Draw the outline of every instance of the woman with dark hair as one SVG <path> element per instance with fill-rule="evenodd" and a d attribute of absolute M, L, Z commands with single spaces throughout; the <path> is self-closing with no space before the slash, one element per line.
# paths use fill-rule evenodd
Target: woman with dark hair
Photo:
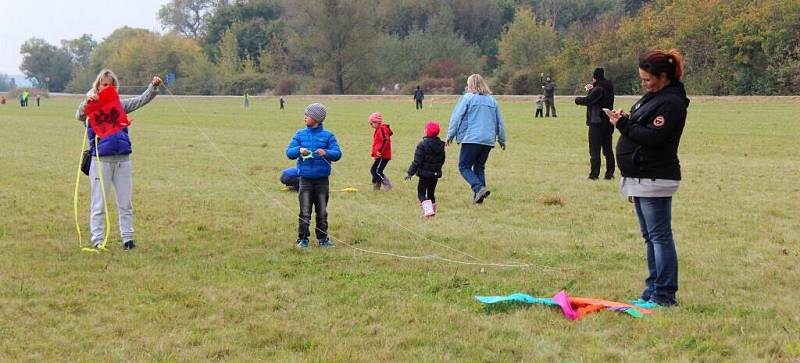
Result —
<path fill-rule="evenodd" d="M 645 280 L 646 286 L 639 300 L 632 302 L 643 306 L 672 306 L 676 304 L 675 294 L 678 289 L 678 261 L 671 226 L 671 213 L 672 195 L 677 191 L 681 178 L 680 165 L 677 153 L 686 118 L 689 101 L 681 81 L 684 67 L 681 54 L 675 49 L 668 51 L 654 50 L 642 54 L 639 59 L 639 72 L 642 87 L 647 93 L 633 105 L 629 116 L 621 108 L 608 112 L 609 120 L 621 133 L 616 149 L 618 166 L 622 175 L 621 190 L 635 205 L 641 232 L 645 241 L 649 276 Z"/>

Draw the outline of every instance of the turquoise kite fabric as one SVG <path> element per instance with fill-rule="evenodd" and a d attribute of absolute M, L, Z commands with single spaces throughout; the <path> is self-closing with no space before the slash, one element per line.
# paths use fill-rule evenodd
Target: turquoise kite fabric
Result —
<path fill-rule="evenodd" d="M 570 297 L 565 290 L 562 290 L 551 298 L 538 298 L 522 293 L 515 293 L 510 295 L 500 296 L 475 296 L 475 299 L 485 304 L 492 304 L 504 302 L 519 302 L 531 304 L 535 304 L 555 306 L 559 306 L 566 318 L 575 321 L 587 314 L 602 310 L 606 310 L 623 312 L 635 318 L 641 318 L 645 314 L 651 314 L 650 310 L 637 306 L 629 304 L 590 298 Z"/>
<path fill-rule="evenodd" d="M 558 305 L 553 299 L 549 298 L 538 298 L 522 293 L 514 293 L 514 294 L 503 296 L 475 296 L 475 299 L 485 304 L 492 304 L 502 302 L 519 302 L 531 304 Z"/>

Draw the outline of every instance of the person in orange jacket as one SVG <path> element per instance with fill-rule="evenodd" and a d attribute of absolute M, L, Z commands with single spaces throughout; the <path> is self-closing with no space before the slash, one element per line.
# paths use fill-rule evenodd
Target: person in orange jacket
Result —
<path fill-rule="evenodd" d="M 374 191 L 380 191 L 382 186 L 387 191 L 391 189 L 393 185 L 389 178 L 383 173 L 386 166 L 391 159 L 391 137 L 393 133 L 388 124 L 383 123 L 381 112 L 374 112 L 369 117 L 369 124 L 374 129 L 373 142 L 371 153 L 374 162 L 371 168 L 372 183 Z"/>

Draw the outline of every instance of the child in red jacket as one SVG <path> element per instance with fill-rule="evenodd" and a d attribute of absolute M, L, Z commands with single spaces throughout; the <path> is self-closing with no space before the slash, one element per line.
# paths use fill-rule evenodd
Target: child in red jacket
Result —
<path fill-rule="evenodd" d="M 371 170 L 373 189 L 377 191 L 381 190 L 381 185 L 388 191 L 392 188 L 392 183 L 384 173 L 384 169 L 391 159 L 391 137 L 393 133 L 388 124 L 383 123 L 381 112 L 374 112 L 369 117 L 369 123 L 371 127 L 375 129 L 373 137 L 373 142 L 371 155 L 374 160 Z"/>

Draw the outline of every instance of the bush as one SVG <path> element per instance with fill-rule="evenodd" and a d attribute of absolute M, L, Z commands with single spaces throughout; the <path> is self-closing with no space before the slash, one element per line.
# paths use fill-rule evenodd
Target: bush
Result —
<path fill-rule="evenodd" d="M 19 95 L 25 90 L 26 90 L 30 93 L 29 100 L 33 100 L 35 102 L 36 95 L 39 95 L 44 98 L 49 98 L 49 93 L 46 89 L 32 88 L 22 88 L 18 87 L 8 91 L 6 95 L 8 102 L 14 101 L 19 99 Z"/>
<path fill-rule="evenodd" d="M 421 73 L 427 77 L 434 78 L 448 78 L 452 79 L 456 77 L 462 76 L 470 71 L 465 66 L 458 64 L 454 59 L 439 59 L 427 65 Z"/>
<path fill-rule="evenodd" d="M 274 87 L 274 85 L 270 79 L 265 75 L 256 73 L 246 73 L 223 79 L 220 83 L 220 90 L 222 94 L 237 95 L 242 95 L 246 92 L 250 94 L 255 94 L 262 93 L 266 90 Z"/>
<path fill-rule="evenodd" d="M 278 81 L 273 93 L 276 95 L 288 95 L 292 94 L 294 89 L 295 83 L 293 79 L 289 78 L 290 79 L 282 79 Z"/>

